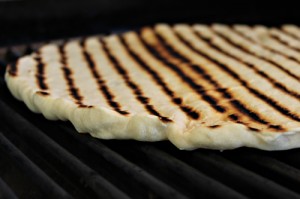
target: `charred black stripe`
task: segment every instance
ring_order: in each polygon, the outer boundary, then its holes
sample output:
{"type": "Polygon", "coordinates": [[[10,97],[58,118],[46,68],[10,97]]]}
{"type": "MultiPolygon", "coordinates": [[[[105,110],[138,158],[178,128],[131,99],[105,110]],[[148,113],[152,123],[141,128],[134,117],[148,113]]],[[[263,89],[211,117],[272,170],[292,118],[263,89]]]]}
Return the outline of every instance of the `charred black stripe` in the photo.
{"type": "MultiPolygon", "coordinates": [[[[191,78],[187,75],[177,66],[166,59],[153,47],[146,42],[139,34],[139,38],[142,43],[148,51],[152,53],[156,59],[160,60],[164,65],[172,70],[185,82],[205,101],[209,103],[215,110],[222,113],[226,112],[226,108],[220,105],[218,105],[217,101],[214,97],[207,94],[206,91],[204,87],[194,82],[192,78],[191,78]]],[[[205,79],[217,87],[220,86],[212,79],[202,70],[198,67],[194,65],[190,64],[188,64],[188,66],[198,73],[205,79]]],[[[180,54],[177,54],[172,56],[176,57],[182,61],[185,62],[186,59],[181,56],[180,54]]]]}
{"type": "Polygon", "coordinates": [[[275,66],[284,72],[292,78],[298,81],[300,80],[300,78],[294,74],[290,71],[286,69],[282,66],[271,60],[259,55],[257,55],[249,50],[243,46],[239,44],[236,43],[230,39],[217,32],[212,29],[211,30],[216,34],[228,43],[234,46],[240,50],[244,52],[252,55],[258,58],[275,66]]]}
{"type": "Polygon", "coordinates": [[[293,57],[287,55],[278,50],[275,50],[267,46],[256,41],[251,38],[248,37],[242,33],[238,31],[233,28],[231,28],[231,30],[242,37],[250,42],[251,42],[260,46],[263,48],[268,50],[276,54],[280,54],[280,55],[285,57],[286,58],[294,61],[298,63],[299,65],[300,63],[300,61],[299,61],[293,57]]]}
{"type": "Polygon", "coordinates": [[[8,65],[8,73],[12,76],[17,76],[18,70],[18,61],[14,62],[8,65]]]}
{"type": "MultiPolygon", "coordinates": [[[[199,69],[194,71],[201,75],[201,74],[205,73],[205,79],[212,84],[217,88],[220,88],[215,90],[222,94],[224,98],[232,99],[230,101],[231,105],[235,107],[241,113],[246,115],[255,121],[262,124],[268,124],[268,122],[258,116],[258,115],[247,109],[248,108],[239,101],[233,98],[229,91],[226,90],[228,89],[223,88],[214,80],[213,80],[211,76],[205,72],[206,71],[200,67],[202,66],[196,65],[198,66],[194,65],[193,66],[199,69]]],[[[166,49],[171,50],[170,53],[174,53],[179,54],[174,56],[178,57],[183,56],[174,50],[160,35],[156,34],[156,36],[159,40],[161,45],[166,46],[166,49]]],[[[215,100],[211,101],[210,97],[205,96],[204,99],[205,100],[212,104],[212,105],[220,107],[217,103],[217,100],[215,100]]],[[[233,116],[233,118],[229,116],[230,119],[235,120],[239,118],[233,116]]],[[[202,91],[203,94],[206,91],[202,91]]],[[[189,62],[190,61],[186,62],[189,63],[189,62]]],[[[225,107],[224,110],[226,110],[225,107]]]]}
{"type": "Polygon", "coordinates": [[[251,127],[248,127],[249,130],[257,132],[260,131],[259,129],[251,127]]]}
{"type": "Polygon", "coordinates": [[[300,48],[297,48],[291,45],[287,42],[282,39],[278,36],[277,35],[269,34],[272,38],[284,45],[289,48],[298,52],[300,52],[300,48]]]}
{"type": "MultiPolygon", "coordinates": [[[[221,85],[220,85],[214,80],[212,78],[201,66],[197,65],[192,65],[198,70],[195,70],[199,75],[204,74],[204,79],[206,80],[217,88],[219,88],[215,90],[220,93],[225,98],[230,99],[232,99],[228,102],[234,107],[241,113],[248,116],[248,117],[257,122],[262,124],[266,124],[270,123],[258,116],[258,115],[251,111],[243,104],[238,100],[233,98],[230,92],[225,88],[221,88],[221,85]]],[[[170,50],[170,53],[175,53],[178,54],[174,56],[178,57],[182,56],[181,54],[174,49],[158,34],[156,34],[156,36],[159,40],[161,45],[166,46],[166,49],[170,50]]],[[[229,116],[229,118],[235,121],[240,118],[236,115],[232,116],[229,116]]],[[[218,106],[216,101],[212,102],[218,106]]],[[[191,62],[189,61],[185,63],[189,64],[191,62]]],[[[243,123],[240,121],[236,121],[241,123],[243,123]]]]}
{"type": "Polygon", "coordinates": [[[123,37],[120,37],[120,40],[123,45],[126,49],[130,56],[137,61],[138,65],[145,71],[150,74],[152,78],[156,83],[156,84],[160,86],[164,92],[168,95],[174,104],[178,105],[179,108],[190,117],[194,119],[199,119],[200,116],[199,113],[193,110],[192,109],[192,108],[188,106],[182,105],[182,100],[180,97],[176,97],[174,93],[164,81],[162,77],[155,71],[145,62],[134,52],[132,51],[127,43],[123,37]]]}
{"type": "Polygon", "coordinates": [[[196,31],[194,31],[195,35],[199,38],[207,43],[211,47],[215,50],[229,57],[234,59],[239,62],[254,70],[256,74],[257,74],[266,79],[275,87],[288,94],[298,99],[300,98],[300,94],[297,93],[288,89],[287,87],[279,82],[275,79],[269,76],[269,75],[262,71],[256,68],[256,67],[254,64],[244,61],[238,57],[227,52],[222,49],[216,45],[209,39],[204,37],[196,31]]]}
{"type": "Polygon", "coordinates": [[[45,82],[46,80],[44,72],[45,65],[42,61],[42,59],[39,51],[37,51],[36,56],[35,58],[34,58],[37,63],[36,68],[37,66],[37,71],[35,76],[36,76],[39,88],[43,90],[47,90],[48,88],[47,84],[45,82]]]}
{"type": "Polygon", "coordinates": [[[64,45],[65,44],[63,44],[59,46],[59,50],[61,58],[61,62],[63,65],[61,69],[62,69],[63,73],[69,89],[69,92],[73,99],[75,99],[75,100],[78,105],[82,105],[82,102],[83,98],[80,94],[79,88],[77,88],[72,77],[72,72],[70,68],[68,67],[67,62],[67,58],[65,54],[64,45]]]}
{"type": "Polygon", "coordinates": [[[214,129],[221,127],[221,125],[212,125],[207,127],[214,129]]]}
{"type": "MultiPolygon", "coordinates": [[[[277,102],[265,95],[264,94],[248,85],[248,83],[244,80],[236,73],[224,64],[217,60],[211,57],[206,54],[195,48],[190,44],[182,38],[183,37],[175,32],[174,32],[178,39],[196,53],[204,57],[210,61],[216,64],[219,68],[238,81],[251,93],[264,101],[272,107],[276,109],[277,111],[293,120],[298,121],[300,121],[300,117],[290,112],[292,111],[287,109],[288,108],[283,107],[277,103],[277,102]]],[[[247,112],[250,111],[251,110],[247,110],[247,112]]]]}
{"type": "MultiPolygon", "coordinates": [[[[211,76],[205,72],[205,70],[201,68],[202,67],[198,65],[198,66],[193,65],[195,69],[196,68],[198,69],[194,71],[196,72],[200,75],[204,73],[205,74],[205,78],[206,80],[217,88],[219,88],[215,90],[222,94],[224,98],[231,99],[233,100],[230,101],[231,105],[235,107],[240,112],[246,115],[255,121],[262,124],[268,124],[268,122],[261,118],[256,114],[249,110],[239,101],[231,98],[233,98],[229,91],[228,92],[226,88],[221,88],[221,86],[214,80],[213,80],[211,76]]],[[[174,53],[176,54],[174,56],[178,57],[182,56],[182,55],[170,46],[160,35],[155,33],[157,38],[159,39],[161,45],[165,47],[171,54],[174,53]]],[[[188,64],[191,62],[186,58],[185,59],[189,61],[187,61],[181,60],[184,62],[188,64]]],[[[235,119],[239,117],[235,117],[233,118],[229,116],[230,119],[237,120],[235,119]]]]}
{"type": "Polygon", "coordinates": [[[129,112],[122,110],[119,103],[114,100],[115,97],[110,90],[106,84],[105,80],[103,79],[101,75],[97,69],[95,64],[90,54],[86,51],[85,46],[85,40],[83,39],[80,44],[81,44],[82,48],[82,52],[84,57],[88,64],[89,69],[91,72],[98,86],[100,92],[102,92],[108,103],[114,110],[123,115],[125,115],[129,114],[129,112]]]}
{"type": "Polygon", "coordinates": [[[300,40],[300,36],[298,36],[286,30],[282,27],[281,26],[281,30],[286,34],[297,40],[300,40]]]}
{"type": "Polygon", "coordinates": [[[105,52],[107,57],[108,57],[116,71],[122,76],[126,84],[129,88],[131,88],[135,95],[137,100],[142,104],[143,104],[146,110],[150,113],[157,116],[159,119],[165,122],[170,122],[173,121],[168,118],[161,115],[153,106],[154,105],[149,104],[149,98],[148,98],[144,96],[142,91],[138,85],[133,81],[130,78],[127,71],[121,65],[118,61],[112,54],[107,46],[106,42],[104,41],[100,38],[99,40],[103,49],[105,52]]]}
{"type": "Polygon", "coordinates": [[[230,116],[229,114],[229,118],[235,121],[236,121],[240,118],[235,114],[231,114],[230,116]]]}
{"type": "Polygon", "coordinates": [[[50,93],[48,92],[42,91],[38,91],[35,93],[45,96],[50,95],[50,93]]]}

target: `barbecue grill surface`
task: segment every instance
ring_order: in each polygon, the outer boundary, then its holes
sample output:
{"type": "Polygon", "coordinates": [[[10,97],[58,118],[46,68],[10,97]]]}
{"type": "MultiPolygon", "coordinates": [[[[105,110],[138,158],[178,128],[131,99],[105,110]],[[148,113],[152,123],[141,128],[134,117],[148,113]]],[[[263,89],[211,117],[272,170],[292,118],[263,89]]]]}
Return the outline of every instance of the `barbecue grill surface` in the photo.
{"type": "Polygon", "coordinates": [[[13,98],[6,87],[3,77],[5,65],[9,62],[15,61],[19,56],[30,53],[41,44],[32,44],[1,49],[0,108],[0,198],[40,198],[46,196],[50,198],[197,198],[201,197],[228,198],[266,197],[273,198],[300,198],[300,149],[285,151],[269,152],[246,148],[229,151],[215,151],[200,149],[193,151],[180,151],[168,142],[147,143],[134,141],[100,140],[91,137],[85,134],[78,134],[69,122],[49,121],[45,119],[41,115],[30,112],[24,104],[13,98]]]}
{"type": "Polygon", "coordinates": [[[69,122],[48,121],[41,115],[30,112],[26,106],[12,97],[6,87],[3,77],[6,64],[14,61],[20,56],[30,53],[48,39],[110,32],[111,28],[122,27],[129,29],[136,26],[158,22],[188,22],[210,23],[215,22],[278,25],[285,23],[300,24],[300,15],[298,6],[278,1],[277,8],[254,1],[241,2],[241,5],[217,1],[179,1],[155,0],[147,2],[135,0],[88,1],[74,0],[72,4],[61,1],[26,2],[20,1],[4,1],[0,3],[0,46],[22,43],[26,43],[31,45],[12,46],[0,48],[0,198],[150,198],[260,198],[300,198],[300,148],[287,151],[269,152],[246,148],[242,148],[230,151],[216,151],[200,149],[193,151],[180,151],[167,141],[153,143],[111,140],[98,140],[86,134],[78,134],[69,122]],[[44,41],[37,45],[36,41],[44,41]]]}

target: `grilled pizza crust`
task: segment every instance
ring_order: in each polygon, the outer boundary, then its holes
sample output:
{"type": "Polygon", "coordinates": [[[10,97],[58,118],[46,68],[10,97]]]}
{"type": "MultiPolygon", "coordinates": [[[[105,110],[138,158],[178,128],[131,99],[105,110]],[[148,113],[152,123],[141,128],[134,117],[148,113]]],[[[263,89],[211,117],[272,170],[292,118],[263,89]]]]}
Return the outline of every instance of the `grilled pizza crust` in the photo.
{"type": "Polygon", "coordinates": [[[211,26],[178,24],[173,26],[159,24],[153,27],[146,27],[137,32],[131,31],[118,35],[111,35],[103,37],[91,37],[80,40],[70,41],[60,45],[50,44],[44,46],[32,55],[20,58],[15,64],[8,66],[5,77],[9,89],[16,98],[25,102],[31,111],[42,114],[49,120],[70,120],[78,132],[89,133],[94,137],[105,139],[133,139],[143,141],[169,140],[179,148],[188,150],[203,148],[225,150],[244,146],[268,150],[281,150],[299,147],[300,143],[300,28],[292,25],[286,25],[281,28],[269,28],[262,26],[251,27],[243,25],[228,26],[217,24],[211,26]]]}

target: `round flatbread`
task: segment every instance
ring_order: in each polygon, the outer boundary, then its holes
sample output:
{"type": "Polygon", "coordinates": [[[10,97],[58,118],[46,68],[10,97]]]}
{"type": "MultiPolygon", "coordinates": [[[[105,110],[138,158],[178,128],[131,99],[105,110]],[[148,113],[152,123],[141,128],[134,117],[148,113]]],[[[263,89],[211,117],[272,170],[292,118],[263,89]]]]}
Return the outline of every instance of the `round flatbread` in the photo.
{"type": "Polygon", "coordinates": [[[230,26],[217,24],[211,26],[178,24],[173,26],[159,24],[152,27],[146,27],[139,30],[99,37],[91,37],[66,42],[62,44],[47,44],[31,55],[20,58],[16,63],[7,66],[6,81],[9,89],[16,98],[25,102],[32,111],[43,114],[49,120],[70,120],[78,132],[85,132],[102,139],[133,139],[143,141],[156,141],[168,139],[179,148],[188,150],[198,148],[221,149],[230,149],[244,146],[270,150],[280,150],[300,147],[300,29],[292,25],[286,25],[281,28],[269,28],[262,26],[251,27],[243,25],[230,26]]]}

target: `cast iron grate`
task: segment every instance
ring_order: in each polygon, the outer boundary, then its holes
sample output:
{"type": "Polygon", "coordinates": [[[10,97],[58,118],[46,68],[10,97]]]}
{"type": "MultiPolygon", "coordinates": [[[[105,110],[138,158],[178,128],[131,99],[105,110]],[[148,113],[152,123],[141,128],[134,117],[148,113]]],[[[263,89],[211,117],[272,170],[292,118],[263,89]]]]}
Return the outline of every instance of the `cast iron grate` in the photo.
{"type": "Polygon", "coordinates": [[[20,56],[31,52],[41,44],[23,45],[0,49],[0,168],[0,198],[123,198],[216,198],[252,198],[257,197],[280,198],[300,198],[300,150],[296,149],[287,151],[269,152],[245,148],[223,152],[200,149],[193,151],[180,151],[168,142],[146,143],[131,141],[121,141],[113,140],[107,141],[95,139],[87,135],[77,133],[68,122],[48,121],[41,116],[30,112],[23,103],[14,99],[7,90],[3,76],[6,64],[14,61],[20,56]]]}

